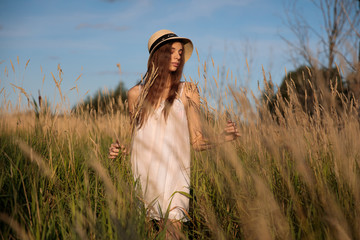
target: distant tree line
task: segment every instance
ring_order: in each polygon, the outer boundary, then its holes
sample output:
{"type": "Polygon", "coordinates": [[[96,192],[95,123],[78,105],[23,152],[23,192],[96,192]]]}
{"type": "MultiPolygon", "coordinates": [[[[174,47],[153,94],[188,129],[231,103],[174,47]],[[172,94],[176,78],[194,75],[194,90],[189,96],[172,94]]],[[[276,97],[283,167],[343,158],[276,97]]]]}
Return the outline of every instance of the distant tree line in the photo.
{"type": "Polygon", "coordinates": [[[125,106],[125,102],[127,99],[127,90],[125,87],[123,82],[119,82],[115,89],[116,90],[105,91],[100,89],[93,96],[89,96],[82,102],[77,104],[73,109],[73,111],[78,113],[81,112],[89,112],[87,113],[93,112],[97,114],[102,114],[115,113],[119,111],[123,111],[127,108],[125,106]]]}
{"type": "Polygon", "coordinates": [[[287,73],[283,78],[280,86],[277,86],[277,92],[274,85],[271,81],[267,82],[264,90],[262,94],[262,99],[272,114],[276,114],[277,109],[281,113],[283,113],[283,107],[289,105],[291,101],[297,101],[297,104],[301,106],[302,110],[310,115],[314,114],[314,105],[319,104],[324,108],[326,108],[333,111],[339,111],[343,109],[344,101],[356,103],[360,95],[360,76],[359,71],[355,71],[349,74],[345,77],[342,76],[337,68],[328,69],[326,68],[318,69],[308,66],[301,66],[293,71],[287,73]]]}

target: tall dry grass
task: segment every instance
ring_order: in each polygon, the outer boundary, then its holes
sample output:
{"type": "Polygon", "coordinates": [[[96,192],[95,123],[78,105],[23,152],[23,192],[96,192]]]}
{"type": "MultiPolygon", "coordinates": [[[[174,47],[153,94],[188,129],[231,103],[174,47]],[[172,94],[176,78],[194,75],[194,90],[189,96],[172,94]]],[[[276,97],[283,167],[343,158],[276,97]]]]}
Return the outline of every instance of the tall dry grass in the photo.
{"type": "MultiPolygon", "coordinates": [[[[192,158],[189,221],[183,225],[183,239],[360,239],[359,176],[360,131],[357,103],[342,96],[342,111],[333,111],[331,106],[326,109],[316,97],[314,115],[308,115],[303,111],[295,94],[289,90],[290,100],[286,102],[279,98],[276,115],[270,113],[263,101],[237,86],[232,73],[220,74],[213,61],[211,65],[203,63],[197,80],[205,81],[200,90],[202,96],[204,133],[211,139],[215,139],[229,118],[237,123],[241,136],[233,142],[223,144],[202,152],[192,152],[192,158]],[[216,96],[217,102],[209,100],[216,96]]],[[[0,203],[1,239],[17,238],[31,239],[164,239],[166,230],[160,228],[148,218],[132,176],[128,155],[112,161],[107,159],[108,148],[116,137],[123,143],[131,143],[131,131],[129,117],[126,111],[126,103],[122,103],[123,111],[99,115],[95,113],[63,111],[60,115],[56,109],[49,109],[50,104],[33,105],[26,111],[21,111],[6,99],[1,107],[0,133],[0,203]]],[[[339,94],[334,90],[326,96],[331,99],[339,98],[339,94]]],[[[56,80],[56,87],[61,94],[61,81],[56,80]]],[[[196,77],[188,77],[188,81],[196,81],[196,77]]]]}

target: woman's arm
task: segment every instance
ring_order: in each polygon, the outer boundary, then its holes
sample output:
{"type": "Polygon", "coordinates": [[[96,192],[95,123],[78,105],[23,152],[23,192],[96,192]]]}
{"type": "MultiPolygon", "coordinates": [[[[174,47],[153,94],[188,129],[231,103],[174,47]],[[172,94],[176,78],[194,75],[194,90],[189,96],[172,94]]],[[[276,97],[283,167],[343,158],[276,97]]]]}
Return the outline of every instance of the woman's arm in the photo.
{"type": "Polygon", "coordinates": [[[227,125],[224,130],[220,137],[211,141],[209,139],[205,138],[203,134],[201,121],[200,114],[200,99],[199,92],[195,84],[191,83],[185,82],[184,88],[183,101],[186,102],[186,110],[190,135],[190,140],[194,150],[199,151],[207,149],[213,147],[214,145],[223,143],[228,141],[232,141],[239,136],[239,134],[234,122],[228,121],[227,125]]]}
{"type": "MultiPolygon", "coordinates": [[[[139,85],[136,85],[128,91],[127,96],[128,104],[128,108],[131,122],[134,115],[136,101],[140,94],[140,89],[139,85]]],[[[125,154],[129,154],[128,147],[120,143],[118,139],[116,139],[114,143],[112,143],[109,149],[109,154],[108,158],[111,159],[116,159],[119,154],[120,153],[125,154]]]]}
{"type": "Polygon", "coordinates": [[[136,85],[128,91],[127,95],[128,101],[128,108],[130,116],[130,119],[133,120],[132,117],[133,119],[135,108],[136,102],[140,94],[140,86],[138,85],[136,85]]]}

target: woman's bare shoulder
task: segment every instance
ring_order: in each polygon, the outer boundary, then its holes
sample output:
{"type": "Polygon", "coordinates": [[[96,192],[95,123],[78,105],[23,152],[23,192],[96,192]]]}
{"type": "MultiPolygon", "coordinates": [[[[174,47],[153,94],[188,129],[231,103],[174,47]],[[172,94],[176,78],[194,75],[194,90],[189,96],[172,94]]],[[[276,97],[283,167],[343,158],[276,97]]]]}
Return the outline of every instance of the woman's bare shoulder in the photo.
{"type": "Polygon", "coordinates": [[[127,96],[128,94],[128,99],[135,100],[137,99],[140,94],[140,85],[135,85],[135,86],[128,90],[127,96]]]}
{"type": "Polygon", "coordinates": [[[192,82],[184,82],[183,84],[183,88],[184,94],[186,97],[190,97],[191,98],[195,96],[199,95],[199,91],[197,87],[197,85],[192,82]]]}
{"type": "Polygon", "coordinates": [[[197,85],[192,82],[184,82],[183,85],[183,90],[182,99],[186,104],[193,103],[199,104],[200,100],[199,93],[197,86],[197,85]]]}

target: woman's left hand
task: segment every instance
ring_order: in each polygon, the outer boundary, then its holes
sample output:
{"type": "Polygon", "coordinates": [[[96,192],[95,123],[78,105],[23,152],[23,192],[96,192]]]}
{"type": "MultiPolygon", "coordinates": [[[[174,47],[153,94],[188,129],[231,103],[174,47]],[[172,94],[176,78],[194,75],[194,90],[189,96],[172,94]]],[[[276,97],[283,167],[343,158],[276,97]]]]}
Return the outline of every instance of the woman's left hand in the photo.
{"type": "Polygon", "coordinates": [[[236,123],[232,122],[233,121],[228,121],[226,126],[222,134],[225,142],[234,140],[235,139],[240,136],[240,135],[237,128],[236,127],[236,123]]]}
{"type": "Polygon", "coordinates": [[[117,140],[113,143],[112,143],[109,149],[109,153],[108,158],[111,159],[115,159],[120,154],[124,154],[124,155],[128,154],[128,151],[126,147],[122,144],[120,144],[119,140],[117,140]]]}

